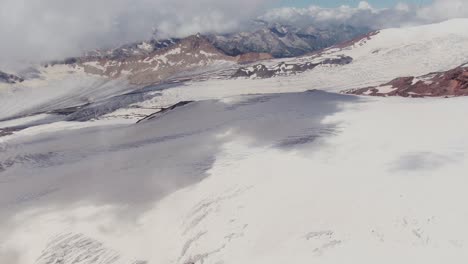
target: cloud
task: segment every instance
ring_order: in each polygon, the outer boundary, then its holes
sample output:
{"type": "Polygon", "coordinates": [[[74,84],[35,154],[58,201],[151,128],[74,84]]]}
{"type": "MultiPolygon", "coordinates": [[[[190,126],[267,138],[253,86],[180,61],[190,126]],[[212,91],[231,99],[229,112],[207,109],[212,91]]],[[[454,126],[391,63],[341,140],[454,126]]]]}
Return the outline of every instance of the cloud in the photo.
{"type": "Polygon", "coordinates": [[[426,21],[439,21],[454,18],[461,18],[468,17],[468,1],[464,0],[437,0],[432,4],[428,6],[421,8],[416,11],[418,17],[426,21]]]}
{"type": "Polygon", "coordinates": [[[356,8],[346,5],[335,8],[325,8],[317,6],[312,6],[305,8],[293,8],[287,7],[274,9],[269,11],[260,18],[270,22],[279,22],[297,24],[302,24],[306,23],[313,24],[320,24],[341,23],[377,29],[415,25],[439,22],[447,19],[456,18],[468,17],[468,1],[464,0],[435,0],[431,4],[423,6],[418,6],[409,4],[402,2],[391,8],[379,9],[372,7],[367,1],[361,1],[356,8]]]}
{"type": "Polygon", "coordinates": [[[242,22],[253,18],[264,12],[266,5],[271,4],[269,0],[196,0],[89,0],[69,1],[57,0],[1,0],[0,19],[0,31],[1,39],[0,54],[0,65],[14,62],[37,61],[55,59],[76,55],[91,49],[117,45],[122,43],[149,38],[156,26],[160,37],[179,37],[200,32],[227,32],[239,28],[242,22]]]}
{"type": "Polygon", "coordinates": [[[397,27],[436,22],[457,17],[468,17],[468,0],[436,0],[431,4],[420,7],[402,2],[394,7],[385,9],[376,9],[364,0],[355,7],[345,5],[335,8],[324,8],[316,6],[305,8],[295,8],[291,7],[268,9],[276,0],[155,0],[86,0],[74,1],[52,0],[1,0],[0,17],[0,34],[1,38],[0,55],[0,69],[11,68],[16,64],[22,65],[26,62],[35,62],[79,55],[83,52],[94,49],[116,46],[125,43],[150,38],[157,27],[157,37],[182,37],[199,32],[204,33],[213,32],[220,33],[234,31],[242,28],[252,19],[259,17],[267,21],[294,24],[324,25],[336,23],[344,23],[357,26],[380,28],[397,27]]]}

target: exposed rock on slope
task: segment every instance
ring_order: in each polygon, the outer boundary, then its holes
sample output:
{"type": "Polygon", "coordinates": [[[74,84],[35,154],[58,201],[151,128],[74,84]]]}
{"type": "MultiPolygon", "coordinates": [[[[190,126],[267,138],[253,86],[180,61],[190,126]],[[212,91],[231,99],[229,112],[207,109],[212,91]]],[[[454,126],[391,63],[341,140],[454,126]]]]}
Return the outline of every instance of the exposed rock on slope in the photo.
{"type": "Polygon", "coordinates": [[[107,77],[113,79],[124,77],[132,84],[139,85],[149,85],[158,83],[171,78],[177,78],[192,75],[195,73],[199,74],[207,71],[222,68],[239,63],[250,63],[262,60],[272,59],[273,57],[267,53],[248,53],[235,56],[230,56],[225,54],[220,50],[212,45],[206,38],[200,35],[195,35],[179,40],[171,40],[167,42],[156,42],[160,44],[150,44],[146,43],[137,45],[133,44],[126,48],[120,48],[111,51],[79,58],[71,58],[59,63],[51,64],[51,68],[58,64],[63,64],[75,67],[83,68],[85,73],[107,77]]]}
{"type": "MultiPolygon", "coordinates": [[[[310,25],[301,27],[296,27],[277,23],[271,24],[261,21],[257,21],[257,24],[253,25],[250,31],[246,31],[220,35],[212,34],[206,36],[206,39],[217,48],[227,55],[232,56],[244,55],[251,53],[256,54],[260,53],[271,54],[276,57],[292,57],[323,49],[339,43],[347,41],[367,33],[370,30],[366,28],[357,28],[345,25],[333,25],[326,28],[318,28],[310,25]]],[[[83,60],[83,58],[106,59],[116,60],[123,59],[135,56],[145,56],[159,50],[173,46],[183,40],[179,38],[171,38],[167,39],[154,39],[126,44],[117,48],[102,50],[95,50],[87,52],[84,57],[69,58],[63,61],[53,63],[59,63],[72,64],[83,60]]]]}
{"type": "Polygon", "coordinates": [[[238,62],[242,64],[245,63],[250,63],[263,60],[273,59],[273,57],[271,54],[267,53],[256,53],[252,52],[250,53],[242,54],[237,56],[237,58],[238,62]]]}
{"type": "Polygon", "coordinates": [[[404,77],[395,79],[390,82],[380,86],[349,90],[344,91],[344,93],[351,94],[375,96],[392,96],[415,97],[427,97],[456,96],[468,96],[468,64],[445,72],[432,73],[430,74],[418,77],[404,77]]]}
{"type": "MultiPolygon", "coordinates": [[[[329,26],[326,28],[318,28],[311,26],[296,27],[277,23],[271,24],[261,21],[257,21],[257,24],[252,26],[251,31],[238,32],[229,34],[219,35],[213,34],[205,36],[208,41],[225,54],[231,56],[237,56],[241,55],[240,61],[246,57],[249,58],[246,62],[251,62],[253,55],[257,56],[261,54],[259,59],[269,59],[273,56],[278,57],[292,57],[323,49],[339,43],[347,41],[367,33],[370,30],[366,28],[357,28],[345,25],[329,26]]],[[[82,57],[76,57],[70,58],[60,61],[51,62],[51,64],[72,64],[85,61],[103,59],[116,60],[120,60],[136,56],[147,56],[152,53],[175,45],[184,40],[179,38],[171,38],[167,39],[154,39],[126,44],[117,48],[89,51],[82,57]]]]}
{"type": "Polygon", "coordinates": [[[85,72],[100,75],[116,78],[125,76],[133,84],[145,85],[157,83],[167,78],[179,75],[185,71],[192,71],[200,69],[200,68],[232,63],[236,63],[238,58],[225,55],[217,49],[202,36],[199,35],[195,36],[191,36],[182,40],[176,44],[142,56],[132,56],[127,58],[114,60],[112,59],[105,59],[91,60],[81,63],[84,67],[85,72]]]}
{"type": "Polygon", "coordinates": [[[309,70],[313,69],[320,65],[343,65],[351,63],[354,60],[350,57],[344,56],[339,56],[335,58],[327,58],[320,62],[316,63],[311,62],[299,63],[285,63],[283,62],[272,67],[268,67],[262,64],[260,64],[250,67],[244,68],[240,68],[233,76],[234,78],[238,77],[261,78],[268,78],[281,75],[285,75],[299,73],[309,70]]]}
{"type": "MultiPolygon", "coordinates": [[[[199,76],[220,70],[234,70],[238,67],[230,67],[236,64],[245,64],[272,59],[276,57],[291,57],[315,51],[349,39],[368,31],[345,26],[333,26],[326,29],[318,29],[310,26],[300,28],[278,24],[265,24],[253,27],[252,31],[236,33],[228,35],[211,35],[206,37],[201,35],[192,36],[182,39],[153,40],[128,44],[115,49],[90,51],[81,57],[74,57],[59,61],[50,62],[37,69],[38,74],[33,78],[39,78],[44,80],[57,79],[57,72],[68,73],[72,74],[79,73],[112,79],[128,80],[131,85],[147,86],[167,81],[191,79],[195,75],[199,76]],[[47,72],[51,72],[55,76],[50,76],[47,72]],[[53,67],[53,69],[44,70],[49,67],[53,67]]],[[[303,71],[312,65],[296,67],[293,71],[298,72],[303,71]]],[[[231,76],[233,72],[229,72],[226,76],[231,76]]],[[[13,83],[10,79],[7,83],[13,83]]]]}

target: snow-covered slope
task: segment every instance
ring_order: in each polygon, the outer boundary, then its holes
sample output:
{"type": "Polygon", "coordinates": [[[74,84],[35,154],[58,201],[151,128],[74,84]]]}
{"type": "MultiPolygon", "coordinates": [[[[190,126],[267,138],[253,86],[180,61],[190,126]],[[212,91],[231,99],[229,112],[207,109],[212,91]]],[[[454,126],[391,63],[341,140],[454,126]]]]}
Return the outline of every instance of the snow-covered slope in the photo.
{"type": "MultiPolygon", "coordinates": [[[[105,72],[89,74],[90,70],[79,64],[49,66],[40,70],[37,77],[14,84],[0,84],[0,264],[130,264],[329,263],[355,262],[360,263],[463,263],[467,261],[468,214],[461,203],[467,198],[468,145],[466,115],[468,111],[468,98],[370,98],[311,90],[320,89],[331,91],[381,85],[401,76],[421,76],[433,72],[452,69],[468,61],[468,20],[460,19],[433,25],[389,30],[306,57],[267,61],[262,64],[272,70],[276,65],[313,64],[336,58],[353,58],[345,65],[320,64],[305,72],[266,79],[230,78],[237,69],[231,65],[192,76],[191,81],[175,80],[171,83],[145,87],[129,85],[127,78],[110,79],[105,72]]],[[[164,51],[174,52],[176,45],[164,51]]],[[[151,62],[159,65],[159,58],[151,62]]]]}
{"type": "Polygon", "coordinates": [[[52,106],[71,93],[70,89],[80,92],[67,99],[79,100],[82,104],[90,101],[94,102],[93,96],[94,90],[98,93],[106,91],[115,95],[120,94],[126,85],[114,85],[112,82],[128,81],[139,84],[159,82],[170,77],[176,78],[178,82],[185,82],[185,85],[164,90],[161,95],[142,105],[146,107],[157,108],[166,107],[184,101],[221,98],[227,96],[258,93],[293,92],[315,89],[337,91],[381,85],[399,77],[410,76],[420,76],[434,72],[450,70],[468,61],[468,33],[465,29],[468,25],[468,19],[456,19],[437,24],[406,28],[382,30],[376,34],[360,40],[328,49],[320,53],[298,58],[265,61],[261,64],[270,69],[280,65],[314,65],[330,59],[343,58],[352,58],[352,63],[340,66],[323,64],[303,73],[264,79],[232,79],[227,77],[235,74],[236,70],[234,62],[240,59],[224,56],[215,51],[211,44],[195,36],[170,47],[159,51],[141,60],[135,58],[122,62],[96,61],[85,62],[81,65],[58,65],[43,69],[44,80],[38,85],[36,79],[13,85],[4,85],[0,94],[0,118],[5,118],[17,114],[32,113],[31,109],[44,105],[52,106]],[[108,85],[110,75],[121,78],[113,81],[108,85]],[[67,74],[71,72],[77,72],[80,74],[67,74]],[[35,89],[39,86],[45,88],[35,89]],[[95,87],[106,87],[101,89],[95,87]]]}
{"type": "Polygon", "coordinates": [[[117,96],[125,92],[134,91],[138,88],[163,82],[170,78],[181,78],[231,66],[241,59],[249,59],[245,57],[231,57],[225,55],[215,48],[201,36],[191,36],[180,41],[176,44],[147,54],[130,56],[125,58],[87,57],[68,63],[52,63],[34,69],[34,77],[28,78],[20,83],[0,83],[0,120],[14,117],[18,117],[66,108],[81,106],[92,103],[96,103],[113,96],[117,96]]]}
{"type": "Polygon", "coordinates": [[[189,80],[193,78],[204,79],[203,75],[214,76],[221,70],[234,68],[239,63],[261,60],[272,58],[269,54],[250,53],[234,57],[228,56],[217,49],[202,36],[197,35],[185,38],[166,47],[143,54],[138,53],[121,57],[93,56],[70,59],[61,63],[50,63],[30,69],[25,80],[16,77],[17,81],[13,81],[13,75],[0,75],[6,82],[0,82],[0,120],[24,116],[73,107],[78,107],[94,103],[145,87],[157,85],[167,82],[174,82],[179,83],[184,80],[189,80]]]}
{"type": "Polygon", "coordinates": [[[359,99],[355,97],[314,92],[260,96],[235,97],[228,100],[191,103],[139,124],[53,132],[10,139],[3,144],[0,194],[2,222],[0,256],[1,263],[21,264],[26,263],[87,263],[207,263],[296,263],[300,262],[341,263],[350,259],[362,263],[438,263],[449,260],[454,264],[468,261],[466,246],[468,213],[459,203],[467,198],[465,191],[468,147],[466,122],[467,98],[445,99],[405,99],[397,98],[359,99]]]}
{"type": "Polygon", "coordinates": [[[135,88],[124,79],[120,79],[110,80],[101,76],[86,74],[83,67],[75,65],[53,65],[55,66],[41,67],[37,77],[24,80],[23,82],[19,83],[0,86],[0,120],[40,113],[57,109],[83,105],[117,95],[126,91],[130,91],[135,88]]]}
{"type": "MultiPolygon", "coordinates": [[[[382,30],[376,34],[345,46],[339,46],[328,49],[321,53],[299,58],[276,60],[262,63],[267,66],[273,66],[281,62],[301,64],[308,62],[314,63],[322,61],[327,58],[335,58],[341,55],[353,58],[353,63],[344,66],[332,67],[325,65],[298,75],[280,77],[263,80],[213,80],[209,82],[189,84],[196,90],[217,96],[225,86],[225,92],[231,94],[233,85],[241,88],[235,90],[239,94],[262,92],[293,91],[302,91],[310,89],[321,89],[335,92],[347,89],[377,86],[399,77],[410,76],[419,76],[434,72],[446,71],[468,62],[468,19],[457,19],[435,24],[404,28],[382,30]],[[216,88],[216,93],[212,91],[216,88]]],[[[179,90],[178,96],[185,97],[191,97],[186,91],[190,93],[191,89],[179,90]]]]}

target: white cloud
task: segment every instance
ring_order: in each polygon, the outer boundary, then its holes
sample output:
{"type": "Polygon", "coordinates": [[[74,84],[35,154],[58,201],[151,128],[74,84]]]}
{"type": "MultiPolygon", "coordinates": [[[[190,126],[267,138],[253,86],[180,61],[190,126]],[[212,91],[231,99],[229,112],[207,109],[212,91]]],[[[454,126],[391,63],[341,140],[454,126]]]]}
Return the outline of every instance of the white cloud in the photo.
{"type": "Polygon", "coordinates": [[[76,55],[87,50],[136,40],[145,39],[151,36],[154,27],[158,27],[158,32],[161,37],[178,37],[201,32],[224,32],[233,30],[238,28],[242,22],[255,17],[265,10],[264,6],[272,2],[267,0],[199,0],[195,1],[189,0],[84,0],[74,1],[52,0],[0,0],[0,34],[1,38],[0,55],[0,69],[6,63],[55,59],[76,55]]]}
{"type": "Polygon", "coordinates": [[[397,11],[408,12],[410,11],[410,6],[408,4],[400,2],[401,3],[398,3],[395,7],[395,8],[397,11]]]}
{"type": "Polygon", "coordinates": [[[418,17],[426,21],[435,21],[444,20],[452,18],[459,18],[468,17],[468,0],[437,0],[431,5],[421,8],[416,12],[418,17]]]}
{"type": "Polygon", "coordinates": [[[402,2],[391,8],[379,9],[374,8],[367,1],[361,1],[356,8],[346,5],[335,8],[325,8],[317,6],[311,6],[307,8],[277,8],[269,11],[261,17],[267,21],[287,22],[299,24],[304,23],[317,23],[321,24],[334,23],[345,23],[357,26],[363,26],[378,29],[392,27],[398,27],[410,25],[433,23],[453,18],[468,17],[468,0],[435,0],[431,4],[424,6],[418,6],[412,5],[402,2]]]}
{"type": "Polygon", "coordinates": [[[74,1],[52,0],[1,0],[0,17],[0,34],[1,38],[0,55],[0,70],[6,66],[10,67],[16,63],[22,64],[26,61],[39,61],[57,59],[77,55],[87,50],[117,45],[128,42],[149,38],[156,26],[160,37],[181,37],[200,32],[225,32],[237,30],[248,20],[258,17],[271,22],[284,22],[290,24],[299,24],[304,23],[321,25],[333,23],[344,23],[375,28],[397,27],[402,26],[435,22],[456,17],[468,17],[468,0],[435,0],[432,4],[421,7],[406,4],[404,0],[393,8],[385,9],[376,9],[364,0],[355,7],[345,5],[335,8],[324,8],[316,6],[305,8],[282,8],[267,10],[268,6],[278,0],[158,0],[86,0],[74,1]]]}
{"type": "Polygon", "coordinates": [[[367,2],[365,1],[361,1],[360,3],[359,1],[358,8],[358,9],[363,10],[371,10],[373,9],[371,5],[367,2]]]}

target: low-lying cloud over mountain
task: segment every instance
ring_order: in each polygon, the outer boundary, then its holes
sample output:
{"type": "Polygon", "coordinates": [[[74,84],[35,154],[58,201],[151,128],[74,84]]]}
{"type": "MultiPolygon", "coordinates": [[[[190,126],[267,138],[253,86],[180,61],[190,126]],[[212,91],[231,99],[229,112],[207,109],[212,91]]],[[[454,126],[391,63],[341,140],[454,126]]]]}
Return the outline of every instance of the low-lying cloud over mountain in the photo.
{"type": "Polygon", "coordinates": [[[263,12],[271,1],[263,0],[239,0],[235,1],[221,0],[102,0],[98,1],[90,0],[71,1],[53,0],[2,0],[0,11],[0,34],[2,41],[0,52],[0,62],[16,62],[34,60],[57,59],[67,56],[71,56],[90,49],[117,45],[128,42],[149,38],[156,27],[159,37],[181,37],[200,32],[227,32],[239,28],[241,23],[259,15],[263,12]]]}
{"type": "Polygon", "coordinates": [[[364,26],[379,29],[393,27],[398,27],[439,22],[449,19],[456,18],[468,17],[468,1],[464,0],[434,0],[431,4],[422,6],[412,5],[402,2],[391,8],[379,9],[375,8],[365,1],[361,1],[357,7],[352,7],[345,5],[335,8],[324,8],[317,6],[311,6],[307,8],[302,8],[286,7],[274,9],[267,12],[261,18],[267,21],[282,22],[286,22],[300,25],[310,23],[322,24],[337,23],[343,23],[355,26],[364,26]]]}
{"type": "Polygon", "coordinates": [[[282,22],[288,24],[317,24],[340,23],[366,27],[381,28],[437,22],[445,19],[468,16],[468,2],[464,0],[435,0],[432,4],[419,7],[401,3],[393,8],[385,9],[376,9],[363,0],[358,7],[343,6],[331,9],[314,6],[307,8],[295,8],[289,7],[270,9],[275,0],[202,0],[198,1],[178,0],[105,0],[97,1],[89,0],[73,1],[51,0],[2,0],[0,12],[0,34],[2,38],[0,53],[0,68],[11,68],[16,64],[55,59],[77,55],[87,50],[119,45],[123,43],[150,38],[157,28],[157,37],[181,37],[196,33],[225,33],[248,28],[248,21],[258,18],[271,22],[282,22]]]}

